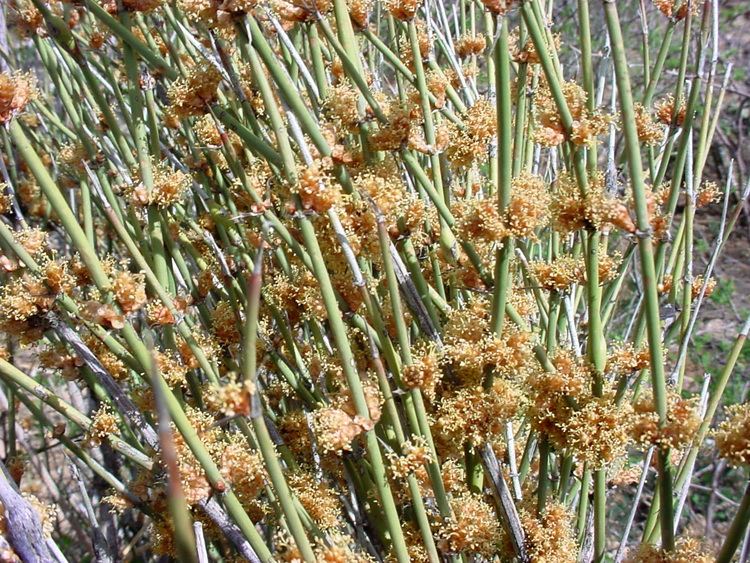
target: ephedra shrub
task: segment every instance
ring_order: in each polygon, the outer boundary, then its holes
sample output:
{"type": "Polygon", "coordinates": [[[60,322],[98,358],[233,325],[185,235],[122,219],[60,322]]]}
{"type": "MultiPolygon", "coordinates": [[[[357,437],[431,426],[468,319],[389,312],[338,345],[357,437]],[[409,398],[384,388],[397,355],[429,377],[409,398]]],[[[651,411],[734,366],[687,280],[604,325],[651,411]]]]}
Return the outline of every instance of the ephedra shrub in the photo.
{"type": "Polygon", "coordinates": [[[571,17],[570,2],[368,0],[11,0],[4,6],[11,34],[0,77],[2,163],[0,320],[4,342],[0,378],[9,409],[3,419],[5,468],[0,492],[3,560],[116,560],[391,561],[731,561],[746,534],[750,496],[729,504],[718,544],[696,539],[685,502],[706,452],[742,472],[750,459],[748,406],[735,405],[714,429],[750,324],[744,325],[709,381],[688,368],[687,357],[702,305],[715,286],[712,270],[743,208],[729,172],[712,182],[707,165],[730,70],[719,57],[719,2],[660,0],[653,5],[579,0],[571,17]],[[703,213],[719,218],[706,258],[697,252],[695,224],[703,213]]]}

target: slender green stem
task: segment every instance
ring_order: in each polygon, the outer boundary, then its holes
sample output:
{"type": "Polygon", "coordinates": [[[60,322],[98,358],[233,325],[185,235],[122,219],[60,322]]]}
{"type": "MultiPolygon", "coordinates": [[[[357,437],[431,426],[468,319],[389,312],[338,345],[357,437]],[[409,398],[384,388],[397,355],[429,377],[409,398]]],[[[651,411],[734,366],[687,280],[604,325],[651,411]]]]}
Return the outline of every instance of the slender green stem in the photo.
{"type": "MultiPolygon", "coordinates": [[[[650,222],[643,179],[639,140],[635,126],[635,117],[625,49],[616,4],[605,0],[604,9],[611,43],[621,111],[623,118],[623,131],[637,219],[638,242],[645,296],[646,315],[653,393],[660,424],[665,424],[667,419],[666,387],[661,339],[661,326],[659,308],[659,301],[650,222]]],[[[662,507],[660,520],[664,544],[669,551],[674,548],[674,534],[672,504],[672,480],[667,450],[660,448],[659,455],[660,462],[659,490],[662,507]]]]}

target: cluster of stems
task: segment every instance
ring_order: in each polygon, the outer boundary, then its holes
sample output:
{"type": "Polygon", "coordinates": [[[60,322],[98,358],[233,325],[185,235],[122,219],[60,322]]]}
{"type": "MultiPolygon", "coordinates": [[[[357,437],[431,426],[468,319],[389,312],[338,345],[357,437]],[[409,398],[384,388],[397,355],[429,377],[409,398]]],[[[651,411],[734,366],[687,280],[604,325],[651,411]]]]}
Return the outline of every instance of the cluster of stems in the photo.
{"type": "MultiPolygon", "coordinates": [[[[674,561],[711,556],[684,539],[684,503],[750,328],[749,318],[711,382],[689,372],[688,354],[715,265],[736,223],[750,187],[733,187],[731,168],[714,195],[703,177],[732,67],[719,64],[718,1],[641,2],[637,10],[613,0],[577,0],[574,17],[556,26],[561,9],[554,0],[385,0],[66,1],[11,0],[6,8],[12,39],[1,65],[8,80],[0,83],[2,201],[0,318],[6,346],[0,360],[0,381],[8,400],[5,465],[16,463],[27,446],[18,417],[28,416],[43,450],[63,451],[81,484],[71,501],[54,499],[87,537],[68,557],[89,551],[102,560],[118,560],[126,550],[198,560],[329,560],[674,561]],[[705,260],[697,255],[695,216],[712,199],[721,224],[705,260]],[[105,493],[123,503],[115,534],[101,533],[105,493]],[[22,77],[14,70],[33,70],[38,91],[19,107],[22,77]],[[641,29],[623,25],[618,8],[638,17],[641,29]],[[250,467],[227,461],[238,443],[250,467]],[[56,266],[75,282],[58,284],[56,266]]],[[[737,505],[715,560],[729,563],[747,537],[750,491],[737,505]]],[[[0,489],[7,531],[19,525],[8,506],[24,502],[0,489]]],[[[22,557],[29,544],[8,533],[10,545],[22,557]]],[[[49,541],[47,557],[64,560],[67,554],[49,541]]]]}

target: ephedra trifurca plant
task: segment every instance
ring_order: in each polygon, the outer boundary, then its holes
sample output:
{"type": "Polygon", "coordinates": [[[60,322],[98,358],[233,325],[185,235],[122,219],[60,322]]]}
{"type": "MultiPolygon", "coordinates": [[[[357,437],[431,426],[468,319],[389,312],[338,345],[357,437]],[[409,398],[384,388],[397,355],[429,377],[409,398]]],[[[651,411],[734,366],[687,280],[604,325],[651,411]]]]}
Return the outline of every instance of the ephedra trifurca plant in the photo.
{"type": "Polygon", "coordinates": [[[687,360],[702,306],[715,287],[714,268],[739,217],[748,190],[706,166],[732,68],[719,54],[721,13],[717,1],[459,0],[9,0],[4,7],[9,30],[1,63],[0,320],[3,338],[0,378],[5,403],[0,519],[2,560],[283,561],[591,561],[728,562],[745,549],[750,497],[736,489],[718,543],[696,536],[685,505],[705,451],[742,476],[750,460],[750,416],[747,405],[724,397],[750,327],[749,320],[714,362],[715,374],[694,373],[687,360]],[[705,252],[698,253],[695,222],[708,213],[720,224],[705,252]]]}

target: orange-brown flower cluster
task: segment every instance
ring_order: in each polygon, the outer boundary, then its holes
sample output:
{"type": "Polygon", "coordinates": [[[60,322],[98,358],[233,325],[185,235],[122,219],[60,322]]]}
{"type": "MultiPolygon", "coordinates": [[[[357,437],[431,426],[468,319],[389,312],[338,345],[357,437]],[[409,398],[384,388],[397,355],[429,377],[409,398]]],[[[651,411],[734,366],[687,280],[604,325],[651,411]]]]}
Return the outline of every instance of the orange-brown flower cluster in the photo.
{"type": "Polygon", "coordinates": [[[719,454],[731,464],[737,467],[750,464],[750,402],[739,405],[732,405],[726,408],[726,419],[720,425],[715,434],[716,443],[719,454]]]}
{"type": "Polygon", "coordinates": [[[502,531],[493,508],[478,495],[467,492],[453,498],[451,504],[453,511],[453,518],[444,522],[440,534],[440,548],[447,553],[464,554],[475,554],[487,559],[492,559],[499,547],[502,535],[502,531]]]}
{"type": "Polygon", "coordinates": [[[475,242],[481,241],[486,243],[497,242],[505,238],[506,230],[497,207],[497,202],[492,199],[480,199],[459,200],[455,202],[453,212],[456,219],[456,233],[461,240],[475,242]]]}
{"type": "MultiPolygon", "coordinates": [[[[509,37],[509,48],[511,53],[511,57],[516,63],[536,64],[540,64],[540,58],[532,39],[528,37],[523,45],[519,45],[519,34],[517,29],[512,31],[509,37]]],[[[560,34],[554,34],[553,39],[555,49],[559,49],[561,42],[560,34]]]]}
{"type": "Polygon", "coordinates": [[[442,352],[442,360],[449,367],[453,380],[460,386],[474,387],[480,385],[485,378],[487,369],[491,369],[495,375],[516,379],[523,371],[531,356],[531,335],[527,332],[509,327],[499,336],[490,330],[488,304],[483,300],[477,299],[464,309],[451,311],[445,326],[445,346],[442,352]]]}
{"type": "MultiPolygon", "coordinates": [[[[418,53],[425,67],[432,48],[433,40],[428,33],[426,25],[424,21],[416,19],[417,41],[418,53]]],[[[408,68],[413,71],[415,70],[414,53],[411,43],[408,37],[402,37],[398,42],[399,52],[399,56],[408,68]]],[[[415,97],[411,96],[412,101],[420,99],[415,97]]],[[[414,108],[419,111],[419,107],[414,108]]]]}
{"type": "Polygon", "coordinates": [[[445,151],[446,158],[457,168],[465,168],[478,161],[482,160],[487,157],[490,142],[497,135],[497,125],[494,105],[487,98],[481,98],[463,115],[464,129],[452,123],[448,126],[448,134],[450,142],[445,151]]]}
{"type": "Polygon", "coordinates": [[[381,414],[381,404],[382,398],[376,388],[367,384],[364,388],[369,415],[369,419],[357,414],[350,391],[346,390],[336,397],[332,405],[318,410],[313,413],[313,426],[320,449],[324,452],[336,452],[351,451],[353,440],[362,433],[371,430],[379,419],[381,414]]]}
{"type": "Polygon", "coordinates": [[[224,149],[224,142],[231,148],[228,150],[233,150],[236,156],[241,157],[243,153],[243,143],[239,136],[233,131],[224,129],[223,131],[219,129],[213,117],[209,115],[204,115],[193,124],[193,130],[200,141],[204,146],[204,150],[207,160],[201,160],[204,155],[199,155],[195,162],[191,161],[185,163],[192,168],[203,169],[209,162],[217,165],[222,169],[228,169],[228,164],[224,149]]]}
{"type": "Polygon", "coordinates": [[[542,563],[574,563],[577,559],[578,548],[572,523],[572,515],[563,504],[556,502],[548,502],[542,515],[538,516],[525,511],[521,513],[521,521],[525,535],[525,545],[531,561],[542,563]]]}
{"type": "Polygon", "coordinates": [[[630,420],[633,410],[629,404],[616,405],[610,396],[590,398],[573,413],[565,424],[566,444],[579,460],[587,463],[590,468],[597,469],[605,466],[617,458],[625,454],[625,449],[630,439],[630,420]]]}
{"type": "Polygon", "coordinates": [[[327,407],[314,412],[313,426],[321,449],[324,453],[335,452],[351,451],[353,439],[362,433],[373,429],[373,422],[356,414],[354,418],[340,408],[327,407]]]}
{"type": "Polygon", "coordinates": [[[656,123],[648,110],[641,104],[635,104],[635,123],[639,140],[645,144],[651,146],[658,145],[664,137],[664,132],[663,127],[656,123]]]}
{"type": "MultiPolygon", "coordinates": [[[[149,324],[162,326],[175,324],[176,320],[172,311],[157,298],[147,303],[146,308],[146,313],[149,324]]],[[[173,300],[175,309],[180,313],[184,313],[193,300],[190,296],[179,296],[173,300]]]]}
{"type": "MultiPolygon", "coordinates": [[[[316,560],[322,563],[374,563],[376,560],[367,554],[362,552],[360,547],[353,542],[349,536],[339,533],[329,534],[327,541],[317,540],[314,549],[316,560]]],[[[297,558],[292,561],[300,561],[303,559],[297,558]]]]}
{"type": "Polygon", "coordinates": [[[24,179],[17,184],[16,189],[16,195],[20,204],[32,215],[38,217],[45,216],[47,206],[39,187],[33,179],[24,179]]]}
{"type": "Polygon", "coordinates": [[[153,353],[158,371],[170,386],[170,387],[187,389],[187,368],[181,360],[178,353],[172,350],[162,351],[156,349],[153,353]]]}
{"type": "Polygon", "coordinates": [[[238,319],[230,302],[222,300],[216,304],[212,313],[212,327],[214,335],[219,342],[223,345],[228,346],[239,342],[241,337],[238,319]]]}
{"type": "Polygon", "coordinates": [[[0,74],[0,123],[8,123],[12,117],[23,110],[26,106],[36,95],[36,81],[30,73],[23,73],[17,72],[13,74],[5,73],[0,74]]]}
{"type": "Polygon", "coordinates": [[[24,250],[32,256],[36,256],[42,252],[46,251],[49,247],[48,242],[48,233],[40,228],[27,228],[16,232],[14,234],[15,241],[22,246],[24,250]]]}
{"type": "Polygon", "coordinates": [[[7,184],[3,182],[0,182],[0,215],[8,213],[11,209],[12,203],[12,199],[10,195],[6,192],[7,188],[7,184]]]}
{"type": "Polygon", "coordinates": [[[254,384],[251,380],[246,380],[241,382],[235,382],[212,386],[204,398],[208,408],[213,411],[230,417],[239,416],[249,416],[251,413],[251,406],[252,396],[257,392],[254,384]]]}
{"type": "Polygon", "coordinates": [[[153,187],[149,190],[142,182],[138,184],[132,189],[131,200],[135,205],[141,206],[152,205],[161,208],[166,208],[179,202],[190,187],[192,183],[190,176],[181,171],[172,168],[164,162],[152,164],[153,187]]]}
{"type": "Polygon", "coordinates": [[[372,0],[347,0],[347,4],[352,22],[355,25],[355,29],[361,30],[366,29],[368,25],[369,15],[371,8],[372,0]]]}
{"type": "MultiPolygon", "coordinates": [[[[435,70],[430,70],[426,72],[426,81],[427,91],[435,98],[430,100],[431,107],[435,109],[440,109],[445,106],[448,83],[447,76],[444,72],[435,70]]],[[[421,94],[416,88],[409,92],[408,100],[415,108],[420,107],[421,101],[421,94]]],[[[440,138],[446,136],[447,130],[443,127],[439,127],[436,132],[437,139],[436,143],[438,147],[442,147],[446,144],[445,140],[440,138]]]]}
{"type": "Polygon", "coordinates": [[[278,430],[284,441],[296,458],[300,460],[304,463],[312,462],[312,440],[311,442],[313,415],[309,414],[309,425],[308,422],[308,417],[303,411],[295,410],[287,413],[278,419],[278,430]]]}
{"type": "Polygon", "coordinates": [[[76,285],[76,281],[66,260],[41,259],[40,261],[42,266],[42,270],[41,274],[44,280],[44,283],[53,293],[70,295],[76,285]]]}
{"type": "Polygon", "coordinates": [[[5,321],[26,321],[32,317],[46,312],[51,308],[56,295],[48,288],[41,277],[33,274],[23,273],[12,278],[4,283],[0,289],[0,317],[5,321]]]}
{"type": "Polygon", "coordinates": [[[628,233],[635,233],[636,227],[624,202],[606,193],[603,174],[598,173],[590,176],[586,194],[583,195],[573,175],[565,173],[558,176],[556,189],[552,197],[551,212],[554,226],[563,233],[570,233],[580,229],[604,230],[612,225],[628,233]]]}
{"type": "Polygon", "coordinates": [[[664,16],[679,21],[687,17],[689,10],[693,16],[697,16],[699,13],[701,4],[698,2],[691,2],[684,0],[654,0],[654,4],[664,16]]]}
{"type": "Polygon", "coordinates": [[[481,386],[463,388],[453,393],[446,393],[436,410],[436,420],[433,430],[433,435],[446,452],[455,452],[456,448],[462,451],[462,443],[469,443],[475,446],[480,446],[488,440],[501,436],[506,422],[516,416],[523,404],[523,395],[513,383],[496,377],[490,389],[486,390],[481,386]]]}
{"type": "Polygon", "coordinates": [[[114,379],[119,380],[123,380],[129,376],[129,371],[125,363],[120,359],[110,350],[106,346],[101,340],[92,335],[84,340],[88,348],[94,353],[101,364],[114,379]]]}
{"type": "Polygon", "coordinates": [[[44,23],[44,19],[42,13],[36,8],[31,0],[9,0],[7,14],[9,27],[15,31],[20,37],[28,37],[43,33],[44,23]]]}
{"type": "MultiPolygon", "coordinates": [[[[194,329],[193,334],[193,338],[197,346],[199,346],[204,355],[209,361],[213,361],[219,356],[220,350],[220,345],[212,336],[200,330],[194,329]]],[[[180,338],[177,343],[177,350],[183,363],[187,369],[195,369],[200,366],[189,344],[184,339],[180,338]]]]}
{"type": "Polygon", "coordinates": [[[228,439],[219,458],[219,464],[222,477],[228,482],[243,504],[253,501],[263,491],[266,481],[266,472],[263,460],[259,453],[250,451],[246,439],[238,434],[233,434],[228,439]]]}
{"type": "Polygon", "coordinates": [[[606,372],[625,375],[651,367],[650,366],[650,355],[648,347],[642,347],[637,350],[630,343],[614,347],[610,350],[606,366],[606,372]]]}
{"type": "Polygon", "coordinates": [[[170,85],[168,92],[170,102],[169,111],[174,117],[181,118],[193,116],[200,116],[207,112],[207,106],[211,104],[216,100],[218,87],[221,80],[221,76],[217,69],[208,63],[202,66],[194,66],[189,69],[186,77],[178,79],[170,85]]]}
{"type": "Polygon", "coordinates": [[[77,378],[79,368],[84,364],[77,356],[68,353],[64,346],[59,345],[45,348],[39,355],[40,365],[47,369],[61,370],[61,375],[67,380],[72,381],[77,378]]]}
{"type": "Polygon", "coordinates": [[[609,472],[607,482],[609,487],[626,487],[638,483],[643,471],[642,467],[638,465],[632,465],[628,466],[623,463],[622,465],[613,464],[612,469],[614,470],[609,472]]]}
{"type": "Polygon", "coordinates": [[[288,474],[287,479],[292,491],[313,521],[320,529],[327,532],[334,531],[339,527],[342,510],[341,503],[335,490],[322,482],[317,482],[315,477],[307,471],[300,471],[288,474]]]}
{"type": "Polygon", "coordinates": [[[560,255],[551,262],[537,261],[530,263],[530,269],[533,275],[541,287],[547,291],[562,293],[568,291],[573,284],[579,284],[585,282],[585,265],[582,258],[569,255],[560,255]]]}
{"type": "MultiPolygon", "coordinates": [[[[408,192],[401,177],[392,160],[387,160],[376,167],[369,167],[355,178],[355,187],[366,199],[372,201],[383,218],[389,234],[394,237],[418,233],[426,215],[425,203],[415,194],[408,192]]],[[[356,238],[360,240],[360,247],[367,246],[367,242],[377,239],[375,228],[375,216],[367,200],[364,206],[359,207],[357,222],[351,224],[356,238]]],[[[350,220],[354,220],[354,212],[358,209],[352,209],[348,214],[350,220]]],[[[371,249],[373,254],[379,254],[379,247],[371,249]]]]}
{"type": "Polygon", "coordinates": [[[668,219],[662,207],[667,201],[671,189],[669,184],[662,184],[656,188],[646,187],[646,199],[649,224],[653,236],[657,239],[662,239],[667,236],[668,219]]]}
{"type": "Polygon", "coordinates": [[[531,356],[532,340],[532,334],[517,327],[508,326],[500,336],[494,334],[486,338],[483,343],[482,358],[484,369],[490,368],[494,375],[511,379],[518,378],[525,368],[531,356]]]}
{"type": "Polygon", "coordinates": [[[519,238],[535,238],[537,230],[545,225],[549,217],[549,210],[551,202],[551,198],[543,179],[539,176],[524,172],[512,180],[511,200],[506,209],[504,221],[506,231],[509,235],[519,238]]]}
{"type": "Polygon", "coordinates": [[[492,13],[498,15],[503,15],[507,13],[507,11],[511,9],[516,2],[516,0],[481,0],[487,10],[492,13]]]}
{"type": "Polygon", "coordinates": [[[536,101],[535,114],[538,126],[534,133],[535,140],[543,146],[552,147],[557,146],[568,139],[577,145],[587,145],[595,142],[597,136],[605,134],[612,119],[596,111],[592,112],[587,107],[587,94],[576,82],[565,82],[562,87],[568,109],[572,118],[572,123],[570,131],[566,131],[560,113],[550,90],[545,85],[537,94],[536,101]]]}
{"type": "Polygon", "coordinates": [[[79,140],[75,142],[67,143],[61,147],[58,153],[58,162],[64,171],[74,176],[84,170],[84,162],[88,160],[88,152],[84,146],[79,140]]]}
{"type": "MultiPolygon", "coordinates": [[[[208,413],[188,407],[185,413],[191,425],[195,430],[202,444],[219,468],[223,478],[227,481],[224,486],[232,486],[243,501],[251,500],[263,490],[265,476],[264,465],[258,454],[251,452],[244,438],[240,436],[225,436],[221,428],[214,424],[214,418],[208,413]]],[[[183,492],[187,503],[191,506],[207,498],[212,493],[212,486],[209,482],[203,468],[182,436],[173,426],[172,435],[177,456],[177,463],[183,492]]]]}
{"type": "Polygon", "coordinates": [[[417,146],[424,144],[424,138],[419,138],[421,134],[418,130],[420,115],[418,107],[412,104],[406,105],[397,99],[393,99],[386,104],[384,109],[388,124],[381,124],[378,130],[373,133],[370,140],[373,147],[381,151],[396,151],[408,145],[417,146]]]}
{"type": "Polygon", "coordinates": [[[538,432],[549,437],[550,441],[562,449],[568,446],[567,425],[574,413],[576,405],[590,397],[591,375],[589,367],[582,359],[577,357],[568,349],[562,348],[550,359],[555,369],[551,372],[537,371],[530,374],[526,381],[526,387],[530,390],[531,402],[528,412],[532,427],[538,432]]]}
{"type": "Polygon", "coordinates": [[[154,10],[162,6],[163,0],[122,0],[122,4],[124,9],[129,11],[138,12],[149,12],[154,10]]]}
{"type": "Polygon", "coordinates": [[[324,321],[328,316],[315,277],[306,269],[296,266],[292,266],[289,276],[279,273],[267,282],[263,289],[264,298],[268,299],[281,310],[286,312],[291,322],[295,324],[302,318],[315,318],[324,321]]]}
{"type": "MultiPolygon", "coordinates": [[[[692,299],[697,299],[699,296],[705,280],[704,276],[696,276],[693,281],[691,287],[691,293],[692,299]]],[[[705,291],[705,297],[710,297],[716,287],[717,283],[715,279],[712,277],[705,282],[706,286],[705,291]]]]}
{"type": "Polygon", "coordinates": [[[408,21],[414,18],[421,4],[421,0],[386,0],[385,7],[392,16],[402,21],[408,21]]]}
{"type": "Polygon", "coordinates": [[[697,402],[693,399],[684,399],[671,390],[667,396],[667,416],[664,424],[660,424],[654,400],[652,395],[645,395],[637,400],[633,405],[634,410],[633,425],[633,435],[636,441],[644,447],[655,445],[659,447],[679,449],[691,443],[701,422],[697,409],[697,402]]]}
{"type": "Polygon", "coordinates": [[[466,34],[462,35],[455,43],[456,52],[460,58],[467,58],[467,57],[481,54],[484,50],[486,46],[486,39],[481,33],[476,35],[466,34]]]}
{"type": "Polygon", "coordinates": [[[340,189],[328,175],[317,166],[312,166],[301,171],[299,177],[299,182],[295,189],[299,195],[303,209],[310,210],[320,213],[325,213],[340,201],[342,194],[340,189]]]}
{"type": "Polygon", "coordinates": [[[397,478],[405,478],[417,471],[432,460],[432,456],[429,447],[425,438],[412,436],[409,440],[405,441],[401,446],[402,454],[398,455],[392,452],[388,452],[388,457],[393,475],[397,478]]]}
{"type": "Polygon", "coordinates": [[[125,271],[119,271],[113,277],[112,284],[116,299],[123,312],[127,314],[138,310],[146,304],[147,299],[145,285],[145,274],[141,273],[133,273],[125,271]]]}
{"type": "Polygon", "coordinates": [[[436,388],[442,377],[442,370],[440,366],[438,354],[433,346],[426,345],[422,345],[415,348],[412,354],[412,363],[404,367],[401,374],[403,384],[408,388],[419,388],[429,400],[434,400],[435,396],[436,388]]]}
{"type": "Polygon", "coordinates": [[[678,127],[681,126],[684,121],[686,114],[686,105],[684,99],[681,99],[679,104],[676,104],[673,96],[669,94],[656,105],[655,109],[658,120],[665,125],[671,125],[674,120],[674,125],[678,127]]]}
{"type": "Polygon", "coordinates": [[[331,4],[330,0],[274,0],[272,3],[273,8],[280,18],[288,27],[298,22],[310,22],[314,21],[331,9],[331,4]]]}
{"type": "Polygon", "coordinates": [[[616,251],[614,252],[608,251],[605,241],[600,246],[599,250],[598,273],[599,283],[602,284],[611,281],[617,277],[620,272],[620,268],[622,261],[622,254],[616,251]]]}
{"type": "Polygon", "coordinates": [[[97,446],[108,439],[110,436],[118,433],[118,420],[108,405],[104,404],[94,413],[91,423],[87,431],[85,441],[92,446],[97,446]]]}
{"type": "Polygon", "coordinates": [[[90,300],[83,303],[81,310],[81,316],[88,321],[98,324],[107,328],[111,328],[117,330],[122,329],[125,325],[125,316],[113,305],[109,303],[102,303],[96,300],[90,300]]]}
{"type": "Polygon", "coordinates": [[[713,556],[708,553],[702,548],[699,540],[694,538],[680,538],[673,550],[669,551],[652,544],[644,543],[630,552],[625,560],[626,563],[711,563],[715,560],[713,556]]]}
{"type": "Polygon", "coordinates": [[[360,120],[358,109],[359,93],[352,85],[347,82],[343,82],[337,85],[332,86],[329,90],[323,106],[324,111],[333,118],[335,124],[344,131],[355,130],[360,120]]]}
{"type": "Polygon", "coordinates": [[[257,4],[257,0],[179,0],[178,4],[180,7],[190,19],[201,22],[209,27],[230,28],[234,23],[234,16],[240,16],[252,11],[257,4]]]}
{"type": "Polygon", "coordinates": [[[696,205],[698,208],[707,206],[713,203],[720,201],[722,197],[722,192],[718,185],[714,182],[706,182],[697,190],[696,197],[696,205]]]}

